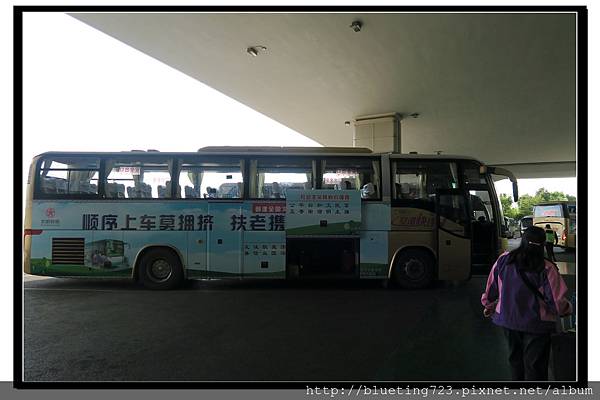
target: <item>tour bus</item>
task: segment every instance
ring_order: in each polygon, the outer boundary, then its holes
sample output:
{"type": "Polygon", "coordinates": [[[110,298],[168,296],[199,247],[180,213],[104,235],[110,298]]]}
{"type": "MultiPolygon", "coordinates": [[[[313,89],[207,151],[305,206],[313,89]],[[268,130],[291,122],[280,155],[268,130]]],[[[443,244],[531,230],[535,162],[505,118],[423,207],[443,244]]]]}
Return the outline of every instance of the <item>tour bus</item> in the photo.
{"type": "Polygon", "coordinates": [[[565,201],[554,201],[552,202],[545,202],[535,205],[533,209],[533,224],[544,229],[548,223],[557,234],[558,238],[558,246],[568,249],[576,249],[576,203],[565,201]]]}
{"type": "Polygon", "coordinates": [[[50,152],[34,157],[29,171],[24,236],[24,271],[29,274],[51,276],[128,276],[153,289],[176,288],[184,279],[245,278],[355,278],[388,280],[407,288],[423,288],[435,280],[464,280],[470,278],[472,267],[488,269],[506,245],[504,220],[494,187],[492,174],[507,176],[512,180],[515,200],[517,196],[516,180],[509,171],[487,166],[470,157],[387,153],[377,154],[363,148],[290,148],[206,147],[197,152],[175,153],[144,151],[104,153],[50,152]]]}

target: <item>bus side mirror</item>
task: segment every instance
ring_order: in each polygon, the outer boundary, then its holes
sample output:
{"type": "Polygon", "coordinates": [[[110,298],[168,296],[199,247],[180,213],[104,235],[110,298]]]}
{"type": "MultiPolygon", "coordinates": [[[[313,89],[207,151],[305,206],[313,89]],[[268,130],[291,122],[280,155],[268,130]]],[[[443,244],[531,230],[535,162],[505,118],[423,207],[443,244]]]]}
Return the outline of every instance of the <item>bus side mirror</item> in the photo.
{"type": "Polygon", "coordinates": [[[513,202],[517,202],[519,198],[518,190],[518,186],[517,182],[513,182],[512,184],[513,190],[513,202]]]}

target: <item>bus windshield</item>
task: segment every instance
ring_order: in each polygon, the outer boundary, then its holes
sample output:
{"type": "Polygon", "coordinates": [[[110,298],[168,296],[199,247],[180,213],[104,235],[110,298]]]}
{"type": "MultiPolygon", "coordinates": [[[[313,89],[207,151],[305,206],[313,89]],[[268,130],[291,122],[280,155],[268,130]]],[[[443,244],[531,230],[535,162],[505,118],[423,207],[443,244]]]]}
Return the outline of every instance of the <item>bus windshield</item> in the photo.
{"type": "Polygon", "coordinates": [[[562,217],[563,215],[562,207],[559,203],[554,205],[539,205],[534,207],[534,217],[562,217]]]}

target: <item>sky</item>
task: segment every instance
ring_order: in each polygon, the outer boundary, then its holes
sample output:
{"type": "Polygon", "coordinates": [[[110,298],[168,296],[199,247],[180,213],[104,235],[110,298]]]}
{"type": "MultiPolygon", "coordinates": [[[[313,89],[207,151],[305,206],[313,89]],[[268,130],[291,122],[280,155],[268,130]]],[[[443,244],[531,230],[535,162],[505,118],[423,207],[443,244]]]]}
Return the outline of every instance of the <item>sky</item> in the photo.
{"type": "Polygon", "coordinates": [[[194,151],[203,146],[224,145],[321,146],[318,143],[230,98],[194,79],[65,14],[57,13],[26,13],[24,19],[24,116],[24,161],[27,165],[34,155],[50,150],[81,151],[119,151],[137,149],[156,149],[162,151],[194,151]]]}
{"type": "MultiPolygon", "coordinates": [[[[517,179],[520,195],[527,194],[534,195],[539,188],[544,188],[551,192],[558,191],[567,194],[575,196],[577,195],[577,183],[576,178],[542,178],[538,179],[517,179]]],[[[512,196],[512,185],[508,179],[506,179],[495,182],[496,189],[498,194],[506,194],[512,196]]]]}

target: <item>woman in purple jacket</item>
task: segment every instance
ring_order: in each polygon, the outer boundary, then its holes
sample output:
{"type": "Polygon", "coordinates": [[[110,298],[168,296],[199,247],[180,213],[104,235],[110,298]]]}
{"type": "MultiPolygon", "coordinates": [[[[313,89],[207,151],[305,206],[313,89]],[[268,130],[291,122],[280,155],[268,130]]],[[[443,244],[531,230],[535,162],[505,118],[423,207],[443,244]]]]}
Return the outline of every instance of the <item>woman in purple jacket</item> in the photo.
{"type": "Polygon", "coordinates": [[[488,278],[485,292],[481,299],[486,317],[491,316],[494,323],[503,328],[509,347],[509,360],[513,380],[534,380],[543,381],[548,379],[548,368],[551,334],[556,331],[556,323],[559,317],[570,314],[573,310],[570,302],[565,298],[567,287],[559,273],[557,266],[544,258],[545,231],[538,227],[530,227],[523,234],[520,246],[516,249],[501,255],[493,266],[488,278]]]}

